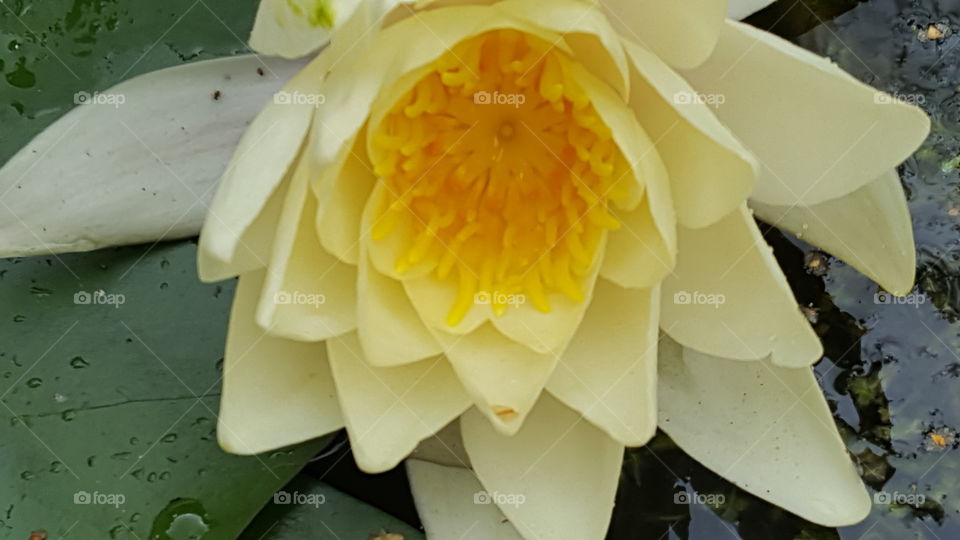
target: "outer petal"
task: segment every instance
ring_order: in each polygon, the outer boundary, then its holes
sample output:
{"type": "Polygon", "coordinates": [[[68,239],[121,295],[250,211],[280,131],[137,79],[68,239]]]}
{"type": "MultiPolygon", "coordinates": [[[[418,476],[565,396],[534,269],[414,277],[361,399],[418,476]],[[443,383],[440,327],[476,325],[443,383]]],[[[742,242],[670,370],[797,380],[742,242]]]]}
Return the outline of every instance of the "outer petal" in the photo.
{"type": "Polygon", "coordinates": [[[257,322],[273,335],[304,341],[318,341],[353,330],[356,326],[356,268],[341,261],[324,250],[317,237],[315,223],[317,203],[308,186],[309,171],[305,160],[300,159],[295,166],[282,212],[278,222],[266,279],[257,313],[257,322]]]}
{"type": "Polygon", "coordinates": [[[349,17],[361,2],[361,0],[309,0],[305,2],[284,0],[261,0],[259,6],[250,38],[250,47],[261,54],[291,58],[295,58],[306,55],[317,50],[328,41],[334,26],[340,24],[349,17]],[[307,4],[307,9],[302,9],[303,4],[307,4]]]}
{"type": "Polygon", "coordinates": [[[723,103],[718,107],[718,116],[747,146],[764,166],[752,198],[767,204],[790,205],[798,203],[810,205],[845,195],[860,188],[901,162],[917,148],[929,132],[929,119],[921,110],[885,95],[858,81],[827,59],[815,55],[780,38],[741,23],[727,21],[716,51],[705,64],[685,74],[697,90],[711,96],[722,96],[723,103]]]}
{"type": "Polygon", "coordinates": [[[775,366],[766,361],[745,363],[707,356],[679,346],[665,338],[660,354],[660,427],[684,450],[707,467],[749,492],[814,522],[831,527],[848,525],[861,521],[871,509],[870,499],[847,454],[815,377],[809,368],[792,369],[775,366]]]}
{"type": "Polygon", "coordinates": [[[241,56],[193,63],[140,76],[95,94],[78,93],[75,98],[86,100],[43,131],[0,169],[0,256],[8,256],[97,249],[106,246],[194,236],[203,221],[210,192],[256,110],[304,64],[241,56]],[[222,93],[216,101],[212,97],[218,89],[222,93]]]}
{"type": "Polygon", "coordinates": [[[522,540],[521,536],[493,503],[474,473],[469,469],[445,466],[409,458],[406,462],[406,468],[419,516],[430,539],[481,540],[522,540]]]}
{"type": "Polygon", "coordinates": [[[460,380],[474,401],[478,410],[485,415],[499,432],[510,435],[517,432],[541,395],[544,386],[555,368],[558,358],[554,355],[536,353],[527,347],[505,337],[490,325],[486,324],[466,336],[454,336],[440,332],[433,333],[443,347],[460,380]]]}
{"type": "Polygon", "coordinates": [[[678,68],[690,68],[699,65],[709,57],[718,39],[726,13],[726,1],[712,0],[598,0],[614,26],[625,38],[642,44],[672,66],[678,68]]]}
{"type": "Polygon", "coordinates": [[[358,335],[366,360],[373,366],[394,366],[413,362],[440,354],[443,350],[424,324],[411,304],[400,282],[379,273],[369,261],[364,249],[360,256],[360,263],[357,286],[358,296],[357,318],[358,322],[358,335]]]}
{"type": "Polygon", "coordinates": [[[820,359],[822,352],[821,343],[800,310],[784,276],[749,212],[745,206],[717,223],[702,229],[681,229],[680,240],[682,248],[674,274],[665,280],[663,286],[661,329],[685,346],[724,358],[759,359],[771,355],[774,364],[791,367],[806,366],[820,359]]]}
{"type": "Polygon", "coordinates": [[[686,227],[697,228],[711,224],[740,206],[753,189],[759,166],[751,155],[719,121],[699,94],[680,76],[649,51],[633,43],[624,42],[634,69],[631,89],[630,104],[638,120],[656,144],[657,151],[666,166],[679,222],[686,227]]]}
{"type": "Polygon", "coordinates": [[[904,296],[913,288],[916,258],[910,214],[898,174],[893,170],[848,195],[811,206],[777,206],[754,202],[750,204],[758,218],[795,234],[802,239],[839,257],[895,294],[904,296]]]}
{"type": "Polygon", "coordinates": [[[277,93],[249,126],[224,173],[210,208],[201,233],[198,256],[199,276],[206,281],[217,281],[249,270],[264,267],[264,262],[250,236],[258,233],[249,229],[275,192],[299,153],[316,107],[307,100],[292,97],[302,95],[315,95],[322,87],[322,82],[330,61],[329,55],[323,54],[315,59],[285,86],[281,93],[277,93]]]}
{"type": "Polygon", "coordinates": [[[420,441],[434,434],[459,415],[470,405],[470,400],[444,357],[438,357],[406,366],[383,368],[371,367],[363,360],[360,344],[354,332],[327,341],[327,348],[354,457],[359,467],[367,473],[383,472],[394,467],[412,451],[420,441]]]}
{"type": "Polygon", "coordinates": [[[594,298],[581,326],[547,384],[548,391],[604,431],[615,440],[627,446],[642,446],[656,433],[656,375],[660,289],[624,289],[600,279],[597,284],[594,298]]]}
{"type": "Polygon", "coordinates": [[[623,447],[570,409],[547,394],[538,403],[524,428],[514,436],[509,437],[495,431],[476,410],[472,409],[461,418],[463,440],[478,478],[489,493],[494,494],[501,510],[526,539],[545,538],[563,540],[602,538],[609,524],[622,463],[623,447]]]}
{"type": "Polygon", "coordinates": [[[741,20],[773,3],[776,0],[729,0],[727,11],[728,18],[736,20],[741,20]]]}
{"type": "Polygon", "coordinates": [[[260,453],[317,437],[341,428],[343,424],[332,377],[323,344],[304,343],[271,337],[254,323],[254,312],[265,272],[259,271],[241,276],[232,309],[224,359],[223,386],[217,433],[220,446],[228,452],[245,455],[260,453]]]}

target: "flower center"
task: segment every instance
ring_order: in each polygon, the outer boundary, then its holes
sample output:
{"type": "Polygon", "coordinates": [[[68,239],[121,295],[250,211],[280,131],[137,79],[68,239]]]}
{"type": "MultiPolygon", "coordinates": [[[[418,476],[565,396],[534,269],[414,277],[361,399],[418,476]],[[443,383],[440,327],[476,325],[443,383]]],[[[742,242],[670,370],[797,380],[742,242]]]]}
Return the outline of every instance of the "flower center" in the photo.
{"type": "Polygon", "coordinates": [[[629,168],[586,93],[570,76],[572,60],[561,50],[534,36],[511,30],[497,30],[463,41],[427,68],[427,73],[390,109],[374,133],[371,146],[375,171],[387,189],[371,235],[377,241],[405,227],[410,240],[396,258],[396,270],[401,273],[416,265],[427,264],[438,280],[457,279],[458,293],[446,320],[452,327],[459,323],[476,303],[489,303],[498,316],[520,297],[542,312],[551,311],[550,295],[559,293],[574,301],[584,300],[583,284],[594,263],[604,233],[621,225],[609,212],[608,203],[628,196],[629,168]]]}

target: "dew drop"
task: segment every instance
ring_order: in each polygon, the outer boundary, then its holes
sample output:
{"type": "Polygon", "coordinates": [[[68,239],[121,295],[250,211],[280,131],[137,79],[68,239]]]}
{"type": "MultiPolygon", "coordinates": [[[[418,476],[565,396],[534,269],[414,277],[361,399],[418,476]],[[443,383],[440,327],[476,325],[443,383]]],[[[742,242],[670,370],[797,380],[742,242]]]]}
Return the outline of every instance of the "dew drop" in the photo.
{"type": "Polygon", "coordinates": [[[70,366],[75,369],[82,369],[87,367],[91,364],[81,356],[76,356],[70,360],[70,366]]]}
{"type": "Polygon", "coordinates": [[[69,410],[64,411],[61,415],[62,420],[67,421],[72,421],[76,416],[76,411],[72,409],[67,409],[69,410]]]}
{"type": "Polygon", "coordinates": [[[41,378],[34,377],[34,378],[29,379],[26,383],[28,387],[32,388],[36,388],[42,385],[43,382],[41,378]]]}
{"type": "Polygon", "coordinates": [[[172,443],[176,441],[177,439],[177,434],[173,433],[172,433],[165,435],[161,440],[162,442],[167,443],[172,443]]]}

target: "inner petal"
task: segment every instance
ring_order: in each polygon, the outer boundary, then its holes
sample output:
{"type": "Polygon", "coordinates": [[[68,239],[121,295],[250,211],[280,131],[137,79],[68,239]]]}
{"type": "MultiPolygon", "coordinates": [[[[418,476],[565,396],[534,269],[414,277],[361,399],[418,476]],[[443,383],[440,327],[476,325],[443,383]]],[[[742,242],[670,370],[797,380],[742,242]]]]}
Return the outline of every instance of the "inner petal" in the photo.
{"type": "Polygon", "coordinates": [[[514,304],[529,302],[540,312],[551,312],[550,293],[558,292],[575,301],[584,300],[584,279],[593,263],[604,232],[621,226],[608,205],[627,198],[635,184],[630,168],[587,95],[570,75],[572,61],[562,50],[534,36],[513,30],[496,30],[464,40],[434,62],[408,92],[396,102],[375,129],[370,147],[375,172],[388,192],[378,210],[371,234],[375,242],[404,229],[409,240],[395,258],[396,272],[401,273],[415,265],[427,265],[437,280],[456,280],[459,291],[445,322],[455,327],[474,306],[487,303],[497,316],[514,304]]]}

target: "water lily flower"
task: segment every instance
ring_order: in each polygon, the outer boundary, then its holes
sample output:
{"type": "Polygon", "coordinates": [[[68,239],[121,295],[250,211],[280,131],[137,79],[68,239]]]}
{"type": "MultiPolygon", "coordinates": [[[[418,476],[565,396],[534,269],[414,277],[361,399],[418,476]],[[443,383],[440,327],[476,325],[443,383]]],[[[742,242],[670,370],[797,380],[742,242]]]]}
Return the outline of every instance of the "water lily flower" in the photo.
{"type": "Polygon", "coordinates": [[[755,215],[841,258],[896,295],[910,292],[915,274],[910,217],[895,168],[923,142],[930,124],[922,111],[856,81],[829,61],[736,20],[770,1],[664,0],[526,0],[435,2],[263,0],[251,42],[259,51],[293,59],[320,50],[314,58],[286,61],[244,57],[186,65],[137,78],[105,92],[126,95],[124,106],[81,106],[45,131],[1,170],[3,255],[79,250],[195,234],[201,220],[198,272],[208,282],[239,276],[226,347],[218,440],[229,453],[255,454],[346,428],[358,466],[371,473],[391,469],[417,450],[407,467],[426,531],[434,538],[603,538],[610,519],[624,448],[645,445],[659,427],[694,458],[741,488],[809,520],[833,527],[858,522],[869,512],[870,500],[847,454],[811,368],[823,351],[756,224],[755,215]]]}

